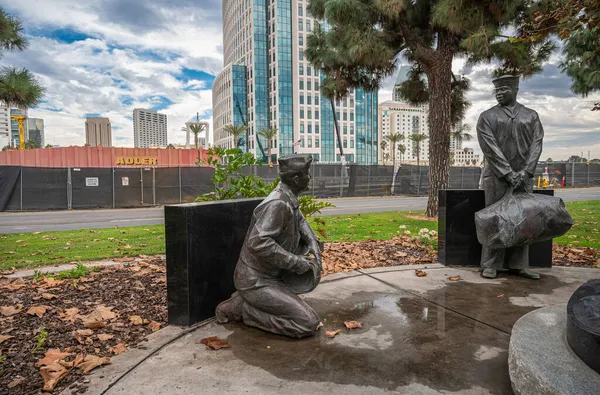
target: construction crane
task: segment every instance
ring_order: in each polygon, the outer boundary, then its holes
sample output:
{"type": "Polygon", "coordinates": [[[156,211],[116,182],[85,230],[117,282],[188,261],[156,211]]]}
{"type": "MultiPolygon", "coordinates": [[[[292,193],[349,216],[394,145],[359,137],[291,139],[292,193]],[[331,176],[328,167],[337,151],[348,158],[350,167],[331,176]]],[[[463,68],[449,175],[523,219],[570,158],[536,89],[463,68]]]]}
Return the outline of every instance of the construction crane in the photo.
{"type": "Polygon", "coordinates": [[[24,150],[25,148],[25,138],[23,122],[24,123],[25,116],[21,115],[11,115],[12,116],[10,117],[18,122],[19,138],[19,150],[24,150]]]}

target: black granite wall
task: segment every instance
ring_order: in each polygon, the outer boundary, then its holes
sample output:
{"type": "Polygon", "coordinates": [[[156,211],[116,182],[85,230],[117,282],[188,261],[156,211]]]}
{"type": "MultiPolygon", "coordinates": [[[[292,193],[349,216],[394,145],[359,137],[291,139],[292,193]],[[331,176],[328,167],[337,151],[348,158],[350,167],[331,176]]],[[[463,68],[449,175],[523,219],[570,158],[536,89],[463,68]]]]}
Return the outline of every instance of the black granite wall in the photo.
{"type": "MultiPolygon", "coordinates": [[[[474,214],[485,207],[484,190],[439,190],[438,252],[439,263],[446,265],[480,266],[481,252],[482,248],[477,239],[474,214]]],[[[529,255],[529,266],[534,267],[552,267],[552,240],[531,244],[529,255]]],[[[534,190],[534,193],[540,193],[553,196],[555,190],[534,190]]]]}
{"type": "Polygon", "coordinates": [[[195,203],[165,206],[165,219],[167,270],[168,321],[170,325],[189,326],[213,316],[217,304],[226,299],[234,292],[233,275],[236,263],[254,210],[263,198],[213,202],[195,203]]]}

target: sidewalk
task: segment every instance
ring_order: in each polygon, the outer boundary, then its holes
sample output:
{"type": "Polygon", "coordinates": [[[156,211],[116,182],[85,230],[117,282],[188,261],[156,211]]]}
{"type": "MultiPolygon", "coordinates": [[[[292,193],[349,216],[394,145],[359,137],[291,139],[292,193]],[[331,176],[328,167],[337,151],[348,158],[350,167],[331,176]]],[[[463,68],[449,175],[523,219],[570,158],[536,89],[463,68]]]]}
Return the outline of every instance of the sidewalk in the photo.
{"type": "MultiPolygon", "coordinates": [[[[168,327],[151,336],[148,343],[112,359],[114,363],[97,370],[89,377],[88,394],[184,394],[215,393],[241,394],[382,394],[389,393],[412,394],[511,394],[507,362],[507,349],[512,326],[522,315],[537,308],[566,302],[574,290],[587,279],[600,277],[600,269],[557,268],[537,270],[544,275],[539,282],[507,276],[485,281],[474,268],[451,268],[434,264],[371,269],[327,276],[314,292],[305,296],[308,303],[316,309],[325,325],[315,337],[302,340],[292,340],[238,324],[219,325],[211,321],[193,329],[168,327]],[[198,341],[211,335],[226,339],[233,348],[216,351],[208,350],[198,341]],[[359,320],[364,328],[347,331],[342,324],[347,320],[359,320]],[[334,339],[324,337],[325,329],[342,329],[334,339]],[[426,268],[427,277],[415,277],[415,268],[426,268]],[[448,276],[461,276],[461,281],[449,281],[448,276]]],[[[74,393],[68,389],[63,394],[74,393]]]]}

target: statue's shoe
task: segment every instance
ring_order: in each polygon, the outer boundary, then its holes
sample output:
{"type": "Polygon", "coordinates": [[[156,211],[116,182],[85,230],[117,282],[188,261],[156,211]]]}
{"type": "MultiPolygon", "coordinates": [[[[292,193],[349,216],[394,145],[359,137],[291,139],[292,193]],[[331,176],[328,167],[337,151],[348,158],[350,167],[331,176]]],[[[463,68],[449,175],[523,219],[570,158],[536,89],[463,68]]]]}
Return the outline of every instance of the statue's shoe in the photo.
{"type": "Polygon", "coordinates": [[[243,318],[243,307],[244,301],[242,297],[236,292],[235,292],[230,299],[222,302],[218,305],[215,312],[216,318],[218,323],[224,324],[232,321],[237,322],[241,322],[243,318]]]}
{"type": "Polygon", "coordinates": [[[494,279],[497,277],[498,273],[496,269],[491,269],[487,268],[489,269],[484,269],[481,274],[484,277],[490,279],[494,279]]]}
{"type": "Polygon", "coordinates": [[[518,276],[523,277],[529,279],[539,280],[541,276],[537,273],[535,273],[525,269],[521,269],[523,270],[511,270],[510,272],[518,276]]]}

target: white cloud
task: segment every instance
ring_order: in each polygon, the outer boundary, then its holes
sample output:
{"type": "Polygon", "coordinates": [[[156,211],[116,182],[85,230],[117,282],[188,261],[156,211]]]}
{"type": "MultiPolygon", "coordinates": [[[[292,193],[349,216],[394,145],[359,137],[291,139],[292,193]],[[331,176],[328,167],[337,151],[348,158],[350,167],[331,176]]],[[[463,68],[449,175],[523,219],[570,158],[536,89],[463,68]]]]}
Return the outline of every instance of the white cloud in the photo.
{"type": "Polygon", "coordinates": [[[220,12],[218,18],[214,18],[214,9],[202,10],[203,5],[191,0],[178,1],[172,5],[166,0],[149,3],[136,0],[97,0],[84,2],[71,0],[7,2],[0,0],[0,6],[22,18],[31,44],[26,52],[6,54],[2,63],[28,68],[35,73],[47,89],[44,101],[40,106],[29,111],[31,117],[44,118],[47,143],[63,145],[83,145],[85,141],[85,115],[90,113],[110,117],[113,128],[113,145],[133,146],[133,127],[131,119],[134,107],[147,108],[167,102],[166,108],[158,110],[168,116],[168,142],[183,143],[186,139],[181,127],[197,113],[203,114],[211,109],[210,83],[195,79],[183,83],[181,72],[184,67],[215,75],[222,66],[220,12]],[[52,37],[77,32],[91,38],[72,42],[68,40],[58,41],[52,37]],[[137,13],[145,11],[147,15],[157,15],[157,20],[139,20],[137,13]]]}

